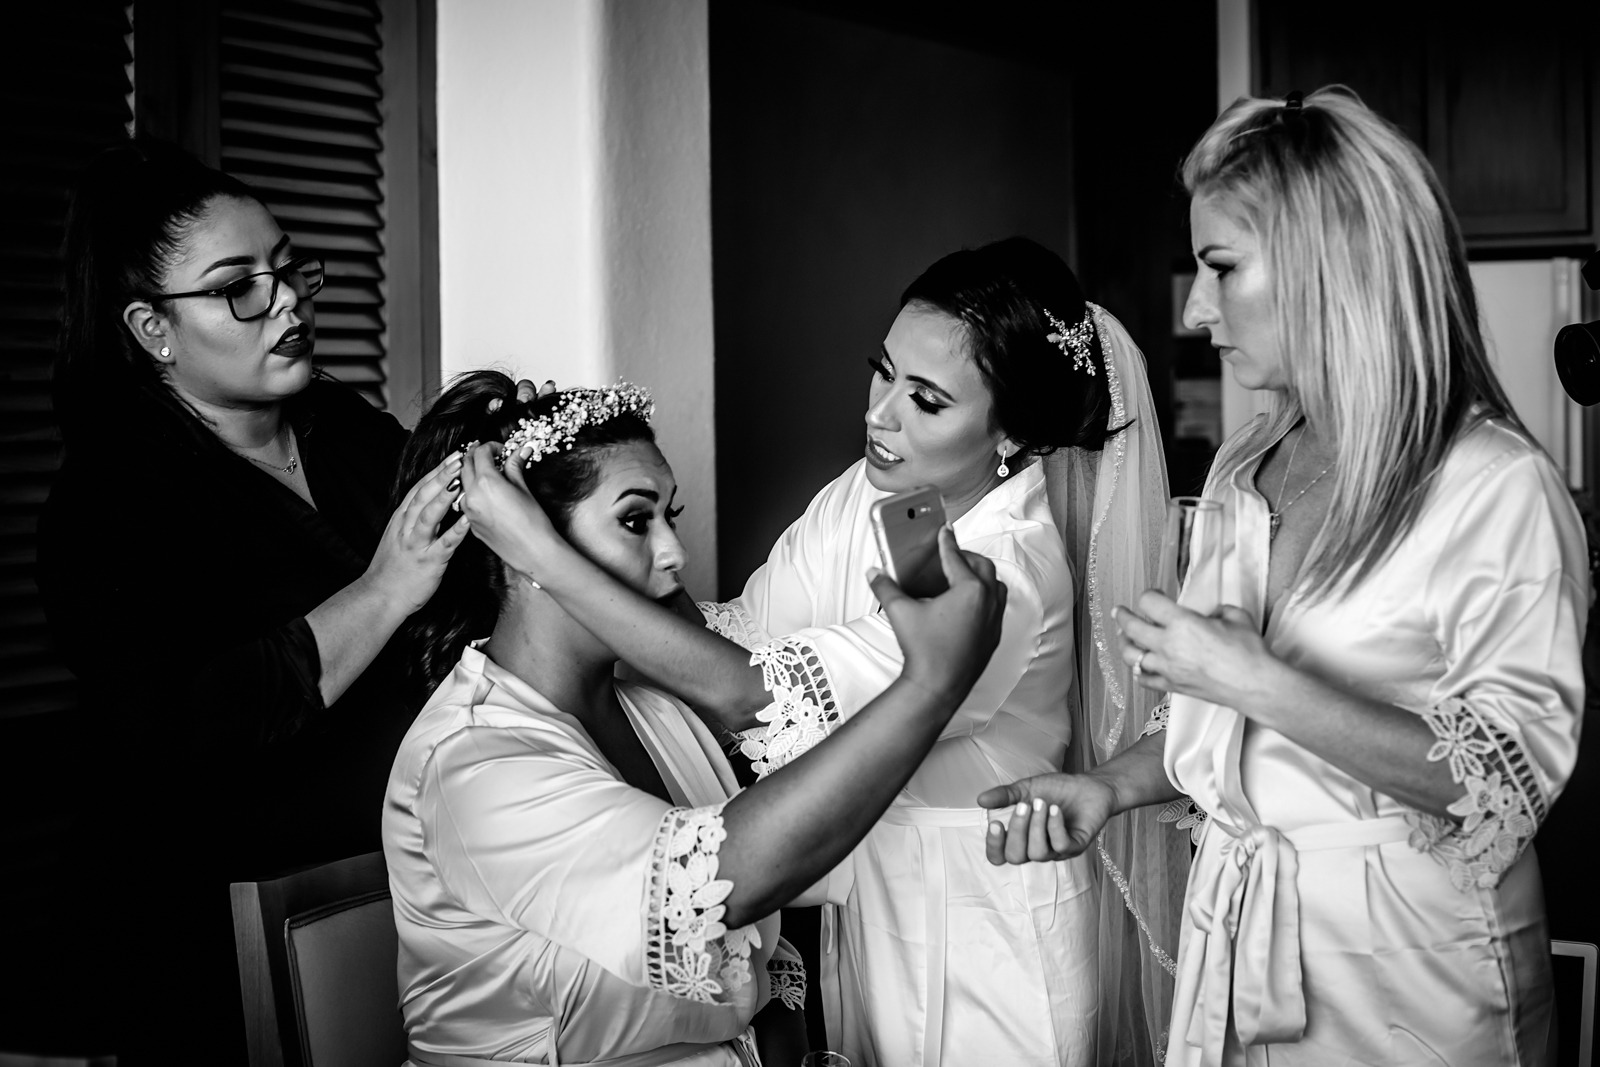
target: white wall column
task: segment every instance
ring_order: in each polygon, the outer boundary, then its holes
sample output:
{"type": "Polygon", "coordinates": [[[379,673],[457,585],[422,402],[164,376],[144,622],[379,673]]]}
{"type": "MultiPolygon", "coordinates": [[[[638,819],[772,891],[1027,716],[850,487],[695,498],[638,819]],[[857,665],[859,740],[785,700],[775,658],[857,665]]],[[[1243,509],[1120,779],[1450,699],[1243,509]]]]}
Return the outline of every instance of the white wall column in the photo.
{"type": "Polygon", "coordinates": [[[495,366],[568,384],[594,384],[609,376],[604,354],[603,273],[598,214],[599,184],[600,11],[590,0],[441,0],[437,7],[441,369],[444,380],[467,369],[495,366]]]}
{"type": "Polygon", "coordinates": [[[687,577],[693,592],[711,594],[716,572],[716,516],[711,282],[709,88],[706,0],[440,0],[438,7],[441,363],[444,378],[475,367],[498,366],[518,375],[570,385],[602,385],[623,377],[652,389],[658,403],[655,424],[662,450],[674,467],[686,511],[678,524],[692,560],[687,577]]]}

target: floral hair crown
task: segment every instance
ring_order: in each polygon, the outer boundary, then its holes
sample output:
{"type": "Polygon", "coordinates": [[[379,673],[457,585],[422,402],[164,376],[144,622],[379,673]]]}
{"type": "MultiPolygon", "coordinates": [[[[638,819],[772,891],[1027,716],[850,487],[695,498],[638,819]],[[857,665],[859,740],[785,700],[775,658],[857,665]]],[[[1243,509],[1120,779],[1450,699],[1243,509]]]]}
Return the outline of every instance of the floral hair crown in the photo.
{"type": "Polygon", "coordinates": [[[1097,373],[1092,355],[1092,342],[1094,335],[1090,314],[1087,308],[1082,320],[1070,328],[1047,308],[1040,308],[1053,330],[1046,335],[1046,340],[1057,346],[1064,355],[1072,356],[1074,369],[1083,371],[1092,377],[1097,373]]]}
{"type": "Polygon", "coordinates": [[[571,449],[576,437],[585,427],[596,426],[625,415],[633,415],[647,422],[652,418],[654,408],[653,399],[647,390],[620,380],[615,386],[599,389],[569,389],[560,393],[558,404],[552,412],[538,418],[522,418],[513,432],[505,440],[502,455],[513,455],[524,449],[530,449],[526,462],[539,462],[543,457],[571,449]]]}

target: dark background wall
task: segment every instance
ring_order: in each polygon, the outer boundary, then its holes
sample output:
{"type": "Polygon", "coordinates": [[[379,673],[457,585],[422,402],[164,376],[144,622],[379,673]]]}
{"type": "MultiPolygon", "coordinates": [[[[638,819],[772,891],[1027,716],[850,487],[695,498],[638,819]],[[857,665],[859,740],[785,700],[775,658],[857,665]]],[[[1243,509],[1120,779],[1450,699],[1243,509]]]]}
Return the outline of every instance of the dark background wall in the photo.
{"type": "Polygon", "coordinates": [[[1150,355],[1158,407],[1170,407],[1170,278],[1174,257],[1186,257],[1186,216],[1173,182],[1177,161],[1215,113],[1215,14],[1204,4],[1166,18],[1161,42],[1141,41],[1137,59],[1109,41],[1134,39],[1136,17],[1006,1],[981,6],[937,3],[719,2],[710,5],[712,177],[720,567],[718,595],[732,596],[818,489],[860,455],[868,371],[865,365],[896,314],[899,292],[924,268],[945,252],[1018,233],[1034,237],[1078,268],[1092,298],[1122,318],[1150,355]]]}
{"type": "Polygon", "coordinates": [[[860,456],[870,357],[897,313],[899,293],[923,268],[948,251],[1022,232],[1066,256],[1073,238],[1071,81],[1058,69],[815,11],[777,5],[721,2],[711,4],[712,180],[720,568],[720,593],[731,596],[820,487],[860,456]]]}
{"type": "Polygon", "coordinates": [[[1199,493],[1214,450],[1208,438],[1178,437],[1174,417],[1174,376],[1219,375],[1222,369],[1208,341],[1173,337],[1173,274],[1193,272],[1188,223],[1188,202],[1177,176],[1186,153],[1217,116],[1217,48],[1215,4],[1079,4],[1068,40],[1078,104],[1074,129],[1079,271],[1090,297],[1121,319],[1145,354],[1166,453],[1170,487],[1174,494],[1199,493]]]}

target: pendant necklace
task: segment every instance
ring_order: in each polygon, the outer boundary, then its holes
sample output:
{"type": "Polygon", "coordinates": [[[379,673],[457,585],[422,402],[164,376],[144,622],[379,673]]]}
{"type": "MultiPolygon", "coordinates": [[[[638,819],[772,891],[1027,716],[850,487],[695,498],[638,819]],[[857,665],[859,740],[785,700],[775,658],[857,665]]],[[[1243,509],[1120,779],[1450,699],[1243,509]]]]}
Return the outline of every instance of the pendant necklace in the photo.
{"type": "Polygon", "coordinates": [[[299,462],[292,443],[292,428],[289,449],[289,462],[285,465],[279,465],[258,458],[254,456],[242,453],[248,459],[266,468],[291,477],[298,470],[299,462]]]}
{"type": "MultiPolygon", "coordinates": [[[[1284,513],[1313,487],[1331,468],[1331,463],[1314,477],[1290,500],[1280,503],[1276,509],[1269,513],[1269,542],[1275,539],[1281,526],[1284,513]]],[[[1291,475],[1298,448],[1304,436],[1303,430],[1301,437],[1297,438],[1290,455],[1283,479],[1280,485],[1279,498],[1281,502],[1291,475]]]]}

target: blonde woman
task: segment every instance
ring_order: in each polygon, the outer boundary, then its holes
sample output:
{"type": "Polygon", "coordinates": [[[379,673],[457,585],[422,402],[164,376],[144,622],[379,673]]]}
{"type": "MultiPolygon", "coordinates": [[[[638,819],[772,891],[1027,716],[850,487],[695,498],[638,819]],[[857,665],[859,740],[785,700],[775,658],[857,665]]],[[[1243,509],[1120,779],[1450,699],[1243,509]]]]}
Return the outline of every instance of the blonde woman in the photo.
{"type": "Polygon", "coordinates": [[[1437,180],[1418,149],[1344,90],[1235,103],[1197,144],[1184,166],[1198,274],[1184,314],[1189,326],[1204,327],[1241,385],[1273,392],[1273,408],[1227,442],[1206,488],[1231,517],[1218,560],[1225,608],[1202,603],[1194,581],[1176,603],[1152,591],[1119,613],[1123,656],[1149,686],[1172,692],[1167,726],[1092,776],[1045,775],[993,791],[981,803],[1048,802],[1043,820],[1021,815],[990,837],[993,862],[1024,862],[1077,852],[1107,813],[1189,795],[1206,814],[1185,906],[1167,1064],[1543,1064],[1551,1019],[1551,992],[1539,870],[1530,841],[1575,764],[1583,686],[1580,657],[1589,586],[1583,530],[1559,472],[1517,421],[1486,357],[1462,241],[1437,180]]]}

